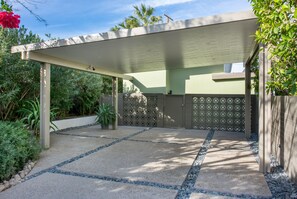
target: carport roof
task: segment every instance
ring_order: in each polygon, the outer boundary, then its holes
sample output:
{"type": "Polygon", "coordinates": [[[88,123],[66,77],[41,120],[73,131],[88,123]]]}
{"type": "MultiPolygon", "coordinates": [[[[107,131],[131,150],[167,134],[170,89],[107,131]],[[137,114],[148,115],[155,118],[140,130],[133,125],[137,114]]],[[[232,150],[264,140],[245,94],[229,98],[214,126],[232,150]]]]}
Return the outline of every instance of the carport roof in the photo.
{"type": "Polygon", "coordinates": [[[129,78],[123,74],[130,73],[163,70],[189,68],[207,66],[228,63],[243,62],[247,60],[255,46],[255,41],[253,36],[257,28],[257,19],[252,12],[248,12],[232,13],[174,22],[130,29],[125,29],[114,32],[110,32],[74,37],[67,39],[54,40],[39,43],[16,46],[11,48],[12,53],[22,52],[22,59],[29,59],[93,72],[118,77],[129,78]]]}

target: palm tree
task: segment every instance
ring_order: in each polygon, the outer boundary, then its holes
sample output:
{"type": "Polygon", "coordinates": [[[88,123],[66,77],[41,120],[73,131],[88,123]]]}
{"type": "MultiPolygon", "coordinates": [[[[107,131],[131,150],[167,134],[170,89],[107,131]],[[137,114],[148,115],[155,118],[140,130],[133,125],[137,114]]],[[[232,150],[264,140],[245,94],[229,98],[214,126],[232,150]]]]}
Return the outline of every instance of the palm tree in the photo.
{"type": "Polygon", "coordinates": [[[136,17],[132,16],[127,17],[129,18],[125,18],[124,22],[120,23],[119,25],[120,27],[125,29],[129,29],[137,27],[140,27],[141,25],[139,21],[136,17]]]}
{"type": "Polygon", "coordinates": [[[129,16],[128,18],[124,18],[126,19],[121,23],[120,23],[117,25],[116,25],[109,30],[113,31],[117,31],[123,28],[124,29],[131,29],[136,27],[140,27],[141,25],[138,19],[133,16],[129,16]]]}
{"type": "Polygon", "coordinates": [[[149,6],[145,6],[144,4],[141,4],[140,7],[136,6],[134,6],[134,15],[136,16],[130,16],[127,18],[121,23],[115,26],[110,29],[112,31],[117,31],[123,28],[124,29],[129,29],[137,27],[152,25],[162,21],[162,17],[160,16],[153,16],[154,10],[155,9],[149,6]]]}
{"type": "Polygon", "coordinates": [[[143,4],[141,4],[140,7],[136,6],[134,6],[134,13],[137,17],[141,23],[141,26],[145,26],[152,25],[161,21],[162,21],[162,17],[160,16],[153,16],[153,14],[155,10],[153,7],[147,6],[143,4]]]}
{"type": "Polygon", "coordinates": [[[110,28],[110,31],[117,31],[121,29],[118,25],[113,26],[115,27],[110,28]]]}

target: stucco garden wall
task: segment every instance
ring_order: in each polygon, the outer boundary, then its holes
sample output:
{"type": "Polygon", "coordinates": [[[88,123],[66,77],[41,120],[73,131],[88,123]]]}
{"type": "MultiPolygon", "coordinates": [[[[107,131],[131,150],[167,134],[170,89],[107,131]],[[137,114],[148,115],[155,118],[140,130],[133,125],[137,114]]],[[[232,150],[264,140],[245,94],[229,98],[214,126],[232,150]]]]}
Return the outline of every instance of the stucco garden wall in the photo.
{"type": "MultiPolygon", "coordinates": [[[[68,119],[52,121],[54,122],[52,123],[56,125],[58,129],[56,130],[61,130],[71,128],[83,126],[95,124],[96,122],[96,116],[86,116],[88,117],[83,117],[68,119]]],[[[53,131],[52,129],[51,131],[53,131]]]]}

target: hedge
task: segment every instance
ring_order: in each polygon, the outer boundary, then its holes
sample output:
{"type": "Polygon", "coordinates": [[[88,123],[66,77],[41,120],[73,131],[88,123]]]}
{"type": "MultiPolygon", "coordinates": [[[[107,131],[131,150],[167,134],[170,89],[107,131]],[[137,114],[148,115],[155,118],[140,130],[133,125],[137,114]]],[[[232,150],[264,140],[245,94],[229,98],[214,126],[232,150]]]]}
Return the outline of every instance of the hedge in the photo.
{"type": "Polygon", "coordinates": [[[18,122],[6,122],[0,121],[0,182],[8,179],[19,171],[23,169],[24,165],[30,160],[36,160],[39,156],[40,150],[41,152],[40,146],[37,140],[29,131],[24,128],[22,123],[18,122]]]}

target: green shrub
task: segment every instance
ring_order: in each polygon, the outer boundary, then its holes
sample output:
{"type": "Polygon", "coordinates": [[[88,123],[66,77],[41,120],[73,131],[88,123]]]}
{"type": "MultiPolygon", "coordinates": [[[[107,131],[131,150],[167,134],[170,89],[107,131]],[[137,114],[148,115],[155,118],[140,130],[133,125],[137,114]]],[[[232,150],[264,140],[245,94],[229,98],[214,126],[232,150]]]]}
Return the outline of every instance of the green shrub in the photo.
{"type": "Polygon", "coordinates": [[[76,92],[73,98],[74,105],[72,111],[77,114],[80,115],[89,115],[94,113],[96,107],[99,103],[99,99],[101,94],[102,80],[101,76],[97,74],[94,74],[81,71],[74,71],[73,74],[73,84],[74,82],[76,92]]]}
{"type": "Polygon", "coordinates": [[[55,107],[58,109],[57,114],[57,118],[64,118],[69,116],[69,113],[71,109],[72,109],[74,105],[73,98],[78,92],[76,88],[75,81],[74,81],[76,77],[75,73],[76,71],[72,69],[64,67],[53,65],[51,65],[51,85],[50,98],[51,107],[55,107]]]}
{"type": "Polygon", "coordinates": [[[24,128],[22,123],[18,122],[17,123],[7,122],[0,121],[0,152],[1,150],[0,157],[0,182],[8,179],[22,169],[26,163],[30,160],[36,160],[38,157],[41,150],[39,144],[36,139],[29,131],[24,128]]]}
{"type": "Polygon", "coordinates": [[[21,60],[20,54],[11,54],[11,47],[16,45],[39,42],[42,40],[36,35],[29,31],[25,28],[21,27],[18,29],[4,29],[0,27],[0,120],[9,120],[14,121],[17,117],[17,111],[24,100],[33,99],[39,96],[39,92],[40,88],[39,84],[40,78],[40,65],[38,62],[21,60]]]}

